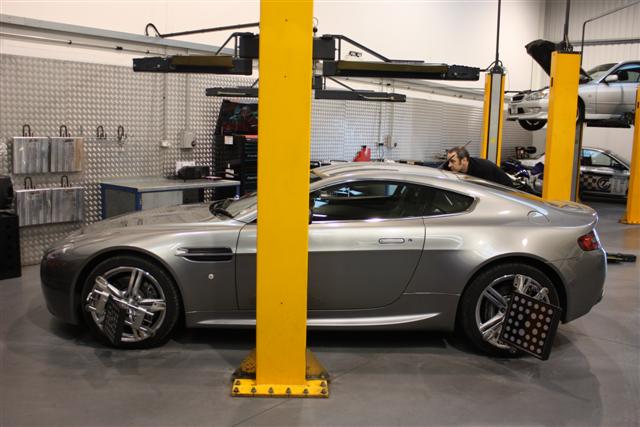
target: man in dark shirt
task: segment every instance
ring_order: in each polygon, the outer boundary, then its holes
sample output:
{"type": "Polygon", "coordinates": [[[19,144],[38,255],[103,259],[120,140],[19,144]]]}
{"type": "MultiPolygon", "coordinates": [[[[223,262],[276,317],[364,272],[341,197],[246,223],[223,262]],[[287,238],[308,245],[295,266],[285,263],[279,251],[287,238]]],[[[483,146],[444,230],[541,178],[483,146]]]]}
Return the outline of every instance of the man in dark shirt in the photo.
{"type": "Polygon", "coordinates": [[[463,147],[455,147],[447,151],[447,165],[451,171],[462,173],[507,186],[512,187],[511,180],[508,175],[492,162],[484,159],[470,157],[468,151],[463,147]]]}

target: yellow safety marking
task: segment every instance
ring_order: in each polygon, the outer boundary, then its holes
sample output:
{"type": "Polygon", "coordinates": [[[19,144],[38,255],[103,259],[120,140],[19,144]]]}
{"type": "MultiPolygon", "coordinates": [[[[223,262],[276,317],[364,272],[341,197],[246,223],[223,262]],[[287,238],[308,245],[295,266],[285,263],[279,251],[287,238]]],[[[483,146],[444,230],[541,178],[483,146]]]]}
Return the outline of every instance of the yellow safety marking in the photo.
{"type": "Polygon", "coordinates": [[[497,156],[496,161],[496,165],[500,166],[501,162],[501,155],[503,135],[504,111],[504,91],[506,76],[502,75],[501,79],[500,96],[500,103],[498,123],[498,139],[496,142],[496,150],[497,156]]]}
{"type": "Polygon", "coordinates": [[[632,156],[630,168],[629,182],[627,200],[626,213],[621,222],[628,224],[640,224],[640,86],[636,92],[636,97],[635,120],[633,137],[632,156]]]}
{"type": "Polygon", "coordinates": [[[321,398],[329,398],[329,390],[327,381],[323,380],[310,380],[303,384],[260,384],[251,379],[236,379],[233,383],[231,395],[235,397],[298,397],[321,398]]]}
{"type": "Polygon", "coordinates": [[[545,157],[545,165],[543,185],[543,200],[571,200],[572,186],[577,105],[580,62],[580,55],[573,53],[563,53],[553,52],[551,64],[551,82],[549,98],[548,121],[547,127],[545,157]]]}
{"type": "Polygon", "coordinates": [[[481,150],[480,154],[481,158],[494,161],[494,158],[489,158],[490,148],[495,145],[496,152],[495,161],[496,165],[500,165],[501,157],[504,108],[504,95],[505,75],[500,75],[500,89],[499,106],[497,109],[497,117],[492,117],[491,113],[492,107],[491,98],[492,100],[493,80],[494,74],[488,72],[485,76],[485,88],[483,110],[483,120],[482,133],[481,150]],[[490,136],[490,130],[497,123],[497,134],[493,137],[490,136]]]}
{"type": "Polygon", "coordinates": [[[305,375],[308,247],[310,135],[311,121],[311,104],[313,1],[261,0],[259,62],[260,84],[259,92],[258,209],[257,236],[257,296],[256,357],[257,369],[255,387],[263,395],[267,395],[270,386],[281,395],[280,387],[308,386],[305,375]]]}
{"type": "Polygon", "coordinates": [[[491,88],[492,79],[490,72],[485,75],[485,89],[484,93],[483,114],[482,139],[482,144],[480,152],[480,157],[486,160],[488,151],[488,142],[489,120],[490,110],[491,88]]]}

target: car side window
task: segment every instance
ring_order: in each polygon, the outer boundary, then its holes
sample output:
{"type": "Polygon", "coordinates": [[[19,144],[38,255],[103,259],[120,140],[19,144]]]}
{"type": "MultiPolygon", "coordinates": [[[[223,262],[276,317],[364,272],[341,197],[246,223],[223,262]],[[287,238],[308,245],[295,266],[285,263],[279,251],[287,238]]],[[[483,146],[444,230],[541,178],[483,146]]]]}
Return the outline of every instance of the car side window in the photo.
{"type": "Polygon", "coordinates": [[[596,151],[586,150],[587,156],[590,159],[588,163],[589,165],[599,167],[612,167],[613,163],[614,162],[612,158],[604,153],[596,151]]]}
{"type": "Polygon", "coordinates": [[[358,181],[339,184],[312,192],[310,196],[310,204],[313,222],[382,219],[395,219],[422,216],[427,199],[428,193],[427,187],[415,184],[387,181],[358,181]]]}
{"type": "Polygon", "coordinates": [[[448,214],[460,213],[468,210],[473,203],[474,199],[472,197],[445,190],[436,188],[430,188],[430,196],[427,203],[424,215],[429,216],[448,214]]]}
{"type": "Polygon", "coordinates": [[[636,83],[640,81],[640,64],[629,64],[619,68],[619,69],[615,71],[615,74],[618,75],[618,82],[623,83],[636,83]]]}

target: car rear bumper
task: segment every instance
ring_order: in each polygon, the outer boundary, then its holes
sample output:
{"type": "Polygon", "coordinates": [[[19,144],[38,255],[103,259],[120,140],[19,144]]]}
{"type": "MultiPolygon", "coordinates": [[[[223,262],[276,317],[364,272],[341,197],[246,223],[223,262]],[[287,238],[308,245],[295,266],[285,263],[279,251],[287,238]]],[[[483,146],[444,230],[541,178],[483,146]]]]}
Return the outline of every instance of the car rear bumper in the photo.
{"type": "Polygon", "coordinates": [[[606,255],[603,249],[593,251],[584,252],[578,257],[552,263],[559,270],[565,279],[566,309],[563,320],[566,323],[578,318],[588,313],[602,298],[604,294],[604,286],[607,270],[606,255]]]}

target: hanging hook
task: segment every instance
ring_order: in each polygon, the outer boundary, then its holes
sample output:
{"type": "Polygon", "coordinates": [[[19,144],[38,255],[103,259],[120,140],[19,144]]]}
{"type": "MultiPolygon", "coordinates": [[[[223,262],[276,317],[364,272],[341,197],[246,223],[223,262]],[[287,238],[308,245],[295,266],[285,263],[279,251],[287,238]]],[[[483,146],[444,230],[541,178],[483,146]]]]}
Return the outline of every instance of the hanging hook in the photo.
{"type": "Polygon", "coordinates": [[[64,124],[60,126],[59,131],[59,136],[62,137],[68,137],[70,136],[68,131],[66,125],[65,126],[64,124]]]}
{"type": "Polygon", "coordinates": [[[127,136],[125,134],[125,130],[123,126],[121,125],[119,125],[117,129],[117,141],[122,144],[126,140],[127,136]]]}
{"type": "Polygon", "coordinates": [[[104,131],[104,129],[102,125],[98,125],[96,129],[96,135],[97,139],[106,139],[107,137],[107,136],[104,131]]]}
{"type": "Polygon", "coordinates": [[[26,124],[24,124],[22,128],[22,133],[24,137],[31,137],[32,135],[31,129],[30,125],[26,124]]]}

